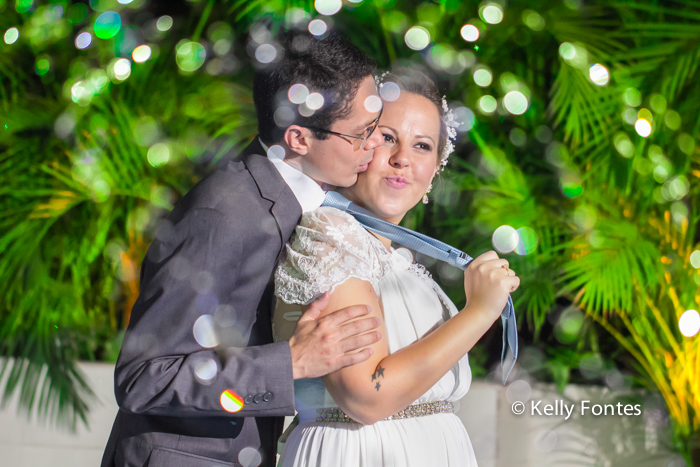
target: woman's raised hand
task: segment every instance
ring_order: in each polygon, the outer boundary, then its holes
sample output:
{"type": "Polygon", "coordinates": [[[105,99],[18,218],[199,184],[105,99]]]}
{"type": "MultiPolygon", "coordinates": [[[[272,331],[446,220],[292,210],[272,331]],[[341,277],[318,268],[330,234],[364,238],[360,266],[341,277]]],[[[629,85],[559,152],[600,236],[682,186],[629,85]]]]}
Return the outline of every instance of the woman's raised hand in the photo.
{"type": "Polygon", "coordinates": [[[486,314],[493,322],[497,319],[507,304],[508,296],[520,286],[520,280],[513,270],[506,269],[509,264],[507,260],[499,257],[495,251],[491,250],[482,254],[473,260],[465,270],[464,279],[465,292],[467,299],[466,309],[478,310],[486,314]]]}

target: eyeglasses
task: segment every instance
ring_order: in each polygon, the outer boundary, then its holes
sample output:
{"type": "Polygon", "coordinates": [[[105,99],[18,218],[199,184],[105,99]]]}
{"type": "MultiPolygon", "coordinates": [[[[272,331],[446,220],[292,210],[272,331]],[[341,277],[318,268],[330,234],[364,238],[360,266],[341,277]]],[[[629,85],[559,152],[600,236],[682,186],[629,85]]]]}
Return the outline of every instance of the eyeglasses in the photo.
{"type": "Polygon", "coordinates": [[[348,138],[353,138],[355,141],[352,142],[354,152],[364,148],[367,139],[371,136],[378,125],[378,122],[382,114],[383,109],[380,109],[379,116],[369,124],[365,130],[359,135],[349,135],[335,132],[316,127],[300,125],[299,126],[316,131],[328,134],[340,136],[348,138]]]}

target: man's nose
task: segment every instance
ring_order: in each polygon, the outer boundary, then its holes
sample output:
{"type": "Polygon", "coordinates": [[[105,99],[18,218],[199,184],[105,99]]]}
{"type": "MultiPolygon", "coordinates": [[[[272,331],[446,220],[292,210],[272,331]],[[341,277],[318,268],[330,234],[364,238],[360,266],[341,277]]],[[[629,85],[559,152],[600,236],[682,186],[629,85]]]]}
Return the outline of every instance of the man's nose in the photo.
{"type": "Polygon", "coordinates": [[[367,151],[372,150],[379,146],[383,145],[384,141],[383,136],[377,127],[375,129],[368,139],[366,141],[364,146],[364,150],[367,151]]]}

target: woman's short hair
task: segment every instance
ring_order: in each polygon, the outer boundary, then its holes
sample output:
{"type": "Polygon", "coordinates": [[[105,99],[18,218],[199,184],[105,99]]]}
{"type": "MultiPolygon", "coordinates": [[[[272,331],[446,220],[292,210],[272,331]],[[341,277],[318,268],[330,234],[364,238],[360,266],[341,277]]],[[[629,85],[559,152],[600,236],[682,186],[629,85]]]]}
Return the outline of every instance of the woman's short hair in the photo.
{"type": "MultiPolygon", "coordinates": [[[[282,50],[282,58],[276,62],[258,69],[255,73],[253,87],[253,98],[257,112],[259,136],[265,143],[273,144],[281,140],[287,127],[292,124],[321,128],[329,130],[335,121],[346,117],[352,112],[352,102],[363,79],[373,74],[376,68],[375,62],[351,43],[334,33],[323,39],[318,39],[307,32],[291,31],[280,34],[276,39],[282,50]],[[299,113],[299,105],[293,104],[287,99],[288,91],[295,84],[304,84],[310,93],[317,92],[323,96],[324,100],[322,107],[309,116],[304,116],[299,113]],[[275,114],[282,106],[290,110],[284,110],[275,120],[275,114]]],[[[314,136],[319,139],[326,139],[328,134],[313,131],[314,136]]]]}
{"type": "Polygon", "coordinates": [[[405,67],[398,67],[383,76],[382,83],[390,81],[398,85],[401,92],[407,92],[425,97],[433,103],[438,110],[440,117],[440,133],[437,147],[439,160],[441,158],[445,147],[448,135],[445,120],[445,112],[443,108],[443,100],[435,83],[425,74],[421,71],[405,67]]]}

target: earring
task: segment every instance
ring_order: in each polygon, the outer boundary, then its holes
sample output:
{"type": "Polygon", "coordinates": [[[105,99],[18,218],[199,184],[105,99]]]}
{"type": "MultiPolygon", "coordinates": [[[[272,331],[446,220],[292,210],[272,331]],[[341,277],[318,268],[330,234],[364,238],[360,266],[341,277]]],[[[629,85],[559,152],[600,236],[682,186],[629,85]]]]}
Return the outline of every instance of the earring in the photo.
{"type": "Polygon", "coordinates": [[[432,189],[432,182],[427,188],[423,198],[422,200],[423,204],[428,204],[429,200],[428,195],[432,189]]]}

